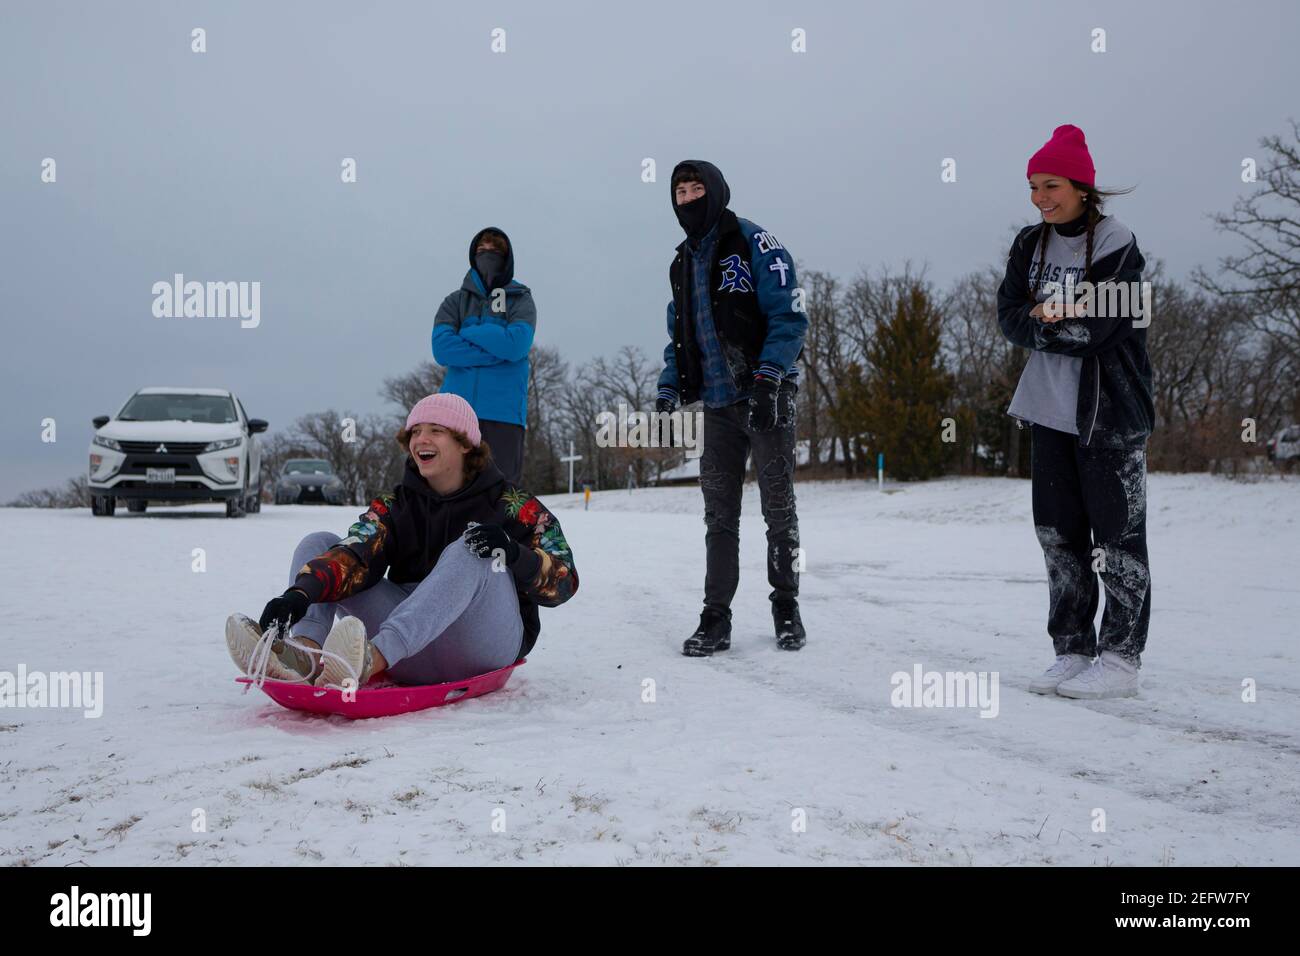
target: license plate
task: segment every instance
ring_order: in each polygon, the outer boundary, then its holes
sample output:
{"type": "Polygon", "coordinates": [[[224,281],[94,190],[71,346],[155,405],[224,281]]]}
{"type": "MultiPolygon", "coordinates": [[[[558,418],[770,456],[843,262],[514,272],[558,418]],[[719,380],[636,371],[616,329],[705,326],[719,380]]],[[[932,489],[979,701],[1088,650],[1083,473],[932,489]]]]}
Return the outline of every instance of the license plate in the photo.
{"type": "Polygon", "coordinates": [[[146,479],[148,484],[174,484],[175,480],[175,467],[167,468],[147,468],[146,479]]]}

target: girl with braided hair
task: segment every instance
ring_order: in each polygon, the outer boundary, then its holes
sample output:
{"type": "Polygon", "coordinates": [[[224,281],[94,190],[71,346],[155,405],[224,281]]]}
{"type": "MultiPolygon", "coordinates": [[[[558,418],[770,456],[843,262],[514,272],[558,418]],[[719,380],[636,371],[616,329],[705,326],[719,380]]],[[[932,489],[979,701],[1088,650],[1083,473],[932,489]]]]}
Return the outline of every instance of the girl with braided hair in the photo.
{"type": "Polygon", "coordinates": [[[1063,124],[1028,162],[1029,195],[1042,220],[1020,231],[1012,246],[998,300],[999,324],[1007,339],[1032,351],[1008,410],[1020,426],[1031,428],[1033,513],[1037,536],[1044,553],[1049,586],[1048,628],[1057,660],[1028,687],[1032,692],[1088,699],[1135,696],[1138,691],[1140,659],[1147,640],[1151,592],[1146,540],[1146,442],[1154,423],[1151,368],[1146,349],[1146,299],[1139,293],[1144,259],[1130,230],[1103,211],[1106,199],[1121,192],[1099,190],[1083,131],[1063,124]],[[1093,623],[1100,599],[1098,578],[1107,595],[1099,632],[1093,623]]]}

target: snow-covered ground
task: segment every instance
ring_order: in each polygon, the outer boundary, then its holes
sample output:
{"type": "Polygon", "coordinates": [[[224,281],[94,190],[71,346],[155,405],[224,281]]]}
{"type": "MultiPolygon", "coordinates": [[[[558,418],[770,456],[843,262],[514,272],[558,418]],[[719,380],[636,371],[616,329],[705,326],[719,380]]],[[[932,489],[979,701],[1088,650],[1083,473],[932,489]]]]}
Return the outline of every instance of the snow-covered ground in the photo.
{"type": "Polygon", "coordinates": [[[312,529],[344,530],[360,508],[272,507],[240,521],[217,516],[215,507],[92,519],[88,512],[3,511],[10,544],[0,552],[0,670],[104,672],[103,716],[58,709],[0,709],[0,863],[53,865],[326,863],[755,864],[831,863],[1300,864],[1300,647],[1300,481],[1233,483],[1202,476],[1152,476],[1149,497],[1154,606],[1141,698],[1092,704],[1030,695],[1023,688],[1050,660],[1043,561],[1031,529],[1028,482],[958,478],[877,491],[868,483],[827,482],[797,486],[807,567],[800,585],[809,646],[795,655],[772,646],[757,492],[747,487],[733,650],[714,659],[681,658],[679,644],[697,623],[704,562],[699,489],[688,487],[595,493],[587,512],[576,495],[549,498],[574,548],[582,586],[568,606],[543,612],[540,645],[501,693],[399,718],[351,722],[284,711],[256,690],[242,695],[223,643],[223,619],[234,610],[254,615],[285,586],[293,544],[312,529]],[[891,674],[922,670],[998,672],[998,714],[985,719],[977,709],[891,707],[891,674]],[[1243,702],[1244,680],[1256,682],[1257,701],[1243,702]],[[206,571],[193,571],[194,548],[205,550],[206,571]]]}

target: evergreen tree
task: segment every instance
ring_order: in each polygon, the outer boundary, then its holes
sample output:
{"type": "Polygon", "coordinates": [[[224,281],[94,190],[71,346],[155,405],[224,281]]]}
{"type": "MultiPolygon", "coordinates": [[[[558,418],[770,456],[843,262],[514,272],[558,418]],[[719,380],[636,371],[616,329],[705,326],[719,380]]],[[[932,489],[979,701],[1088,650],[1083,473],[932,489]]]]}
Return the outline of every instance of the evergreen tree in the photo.
{"type": "Polygon", "coordinates": [[[878,316],[867,354],[870,369],[862,385],[852,397],[864,432],[868,434],[873,451],[884,453],[886,471],[893,476],[905,480],[930,478],[942,474],[951,450],[941,440],[942,419],[947,416],[954,384],[941,358],[941,315],[927,287],[915,281],[898,299],[892,313],[878,316]]]}

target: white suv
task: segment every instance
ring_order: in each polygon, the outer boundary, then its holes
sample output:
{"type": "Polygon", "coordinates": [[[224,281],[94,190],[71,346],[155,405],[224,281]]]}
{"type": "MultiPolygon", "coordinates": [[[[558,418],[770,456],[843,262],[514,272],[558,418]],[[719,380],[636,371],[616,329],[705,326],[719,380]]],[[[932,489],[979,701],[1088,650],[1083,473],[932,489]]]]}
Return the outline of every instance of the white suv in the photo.
{"type": "Polygon", "coordinates": [[[149,500],[197,502],[225,501],[227,517],[240,517],[249,511],[260,512],[261,450],[254,436],[268,429],[266,420],[248,418],[239,400],[227,389],[150,387],[136,391],[115,416],[100,416],[93,420],[96,431],[89,449],[89,485],[92,515],[112,516],[118,499],[126,500],[129,512],[145,512],[149,500]]]}

